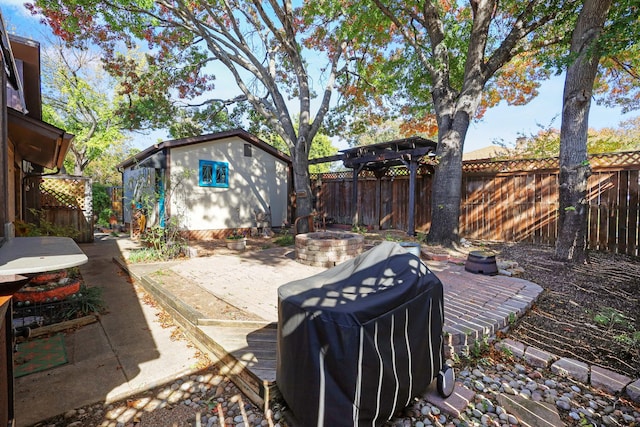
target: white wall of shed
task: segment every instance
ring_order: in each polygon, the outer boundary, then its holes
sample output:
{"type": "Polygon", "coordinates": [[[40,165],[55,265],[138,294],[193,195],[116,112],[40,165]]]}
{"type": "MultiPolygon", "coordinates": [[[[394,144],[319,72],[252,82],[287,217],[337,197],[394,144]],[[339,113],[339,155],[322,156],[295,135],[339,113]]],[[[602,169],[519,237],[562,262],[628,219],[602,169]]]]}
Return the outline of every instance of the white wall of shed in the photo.
{"type": "Polygon", "coordinates": [[[255,226],[254,211],[267,211],[270,206],[272,227],[279,227],[287,217],[288,189],[288,172],[286,163],[251,144],[252,157],[245,157],[244,152],[245,140],[235,137],[228,139],[172,148],[170,154],[171,194],[170,198],[171,214],[178,216],[181,226],[190,230],[212,230],[242,228],[249,228],[255,226]],[[199,187],[199,160],[226,162],[229,166],[229,188],[199,187]],[[181,179],[181,184],[175,184],[181,179]]]}

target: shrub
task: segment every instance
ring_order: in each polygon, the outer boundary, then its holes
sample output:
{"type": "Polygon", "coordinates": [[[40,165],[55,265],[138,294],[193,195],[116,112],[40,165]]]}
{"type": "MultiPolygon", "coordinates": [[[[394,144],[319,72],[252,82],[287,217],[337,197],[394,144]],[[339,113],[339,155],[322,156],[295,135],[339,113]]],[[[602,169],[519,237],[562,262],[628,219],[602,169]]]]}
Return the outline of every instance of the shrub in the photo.
{"type": "Polygon", "coordinates": [[[70,226],[60,226],[52,223],[46,219],[44,210],[30,209],[31,214],[37,218],[37,224],[33,223],[27,223],[19,220],[15,221],[16,233],[20,236],[54,236],[76,238],[79,236],[80,232],[76,229],[70,226]]]}
{"type": "Polygon", "coordinates": [[[185,251],[187,247],[187,242],[180,232],[177,218],[171,217],[166,220],[164,227],[156,225],[146,230],[140,240],[150,247],[140,251],[135,251],[130,254],[129,260],[133,262],[154,261],[159,261],[172,259],[180,257],[185,251]]]}
{"type": "Polygon", "coordinates": [[[98,214],[97,224],[101,226],[108,227],[109,225],[109,217],[113,214],[111,202],[111,199],[107,191],[107,187],[101,184],[95,183],[92,186],[92,202],[93,212],[98,214]]]}

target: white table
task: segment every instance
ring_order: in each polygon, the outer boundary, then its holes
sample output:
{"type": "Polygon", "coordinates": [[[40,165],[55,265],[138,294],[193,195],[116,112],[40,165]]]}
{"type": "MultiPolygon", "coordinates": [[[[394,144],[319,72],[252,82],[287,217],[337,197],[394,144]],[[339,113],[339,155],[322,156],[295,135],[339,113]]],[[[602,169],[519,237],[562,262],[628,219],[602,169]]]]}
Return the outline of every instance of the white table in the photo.
{"type": "Polygon", "coordinates": [[[7,276],[58,270],[78,266],[87,262],[88,258],[71,238],[63,237],[41,236],[37,237],[17,237],[6,240],[0,247],[0,276],[7,276]]]}

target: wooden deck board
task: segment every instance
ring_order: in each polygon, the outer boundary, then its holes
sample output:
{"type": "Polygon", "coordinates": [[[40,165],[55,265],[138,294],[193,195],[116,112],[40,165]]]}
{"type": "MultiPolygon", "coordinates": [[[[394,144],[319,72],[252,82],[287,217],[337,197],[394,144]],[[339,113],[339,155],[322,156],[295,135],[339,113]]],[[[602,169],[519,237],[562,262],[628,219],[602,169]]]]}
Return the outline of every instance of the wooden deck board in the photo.
{"type": "Polygon", "coordinates": [[[275,380],[277,330],[270,327],[257,329],[240,327],[210,326],[200,326],[201,331],[214,340],[219,348],[223,350],[226,355],[231,355],[250,370],[258,380],[272,382],[275,380]]]}
{"type": "Polygon", "coordinates": [[[277,338],[277,330],[274,328],[266,328],[260,329],[217,326],[201,326],[201,328],[214,328],[216,334],[215,337],[221,341],[227,342],[242,341],[245,345],[249,342],[254,343],[275,343],[277,338]]]}

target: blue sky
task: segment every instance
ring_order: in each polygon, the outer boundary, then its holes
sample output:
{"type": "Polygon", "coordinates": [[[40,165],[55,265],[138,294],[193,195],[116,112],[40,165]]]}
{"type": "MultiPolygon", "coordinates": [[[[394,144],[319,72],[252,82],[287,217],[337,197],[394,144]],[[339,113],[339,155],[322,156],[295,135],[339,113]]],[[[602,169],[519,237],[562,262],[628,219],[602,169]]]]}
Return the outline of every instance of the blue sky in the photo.
{"type": "MultiPolygon", "coordinates": [[[[559,129],[561,120],[562,96],[564,80],[563,76],[557,76],[548,81],[543,83],[538,97],[525,106],[509,106],[504,103],[488,111],[483,119],[479,122],[471,124],[465,143],[465,152],[481,148],[490,145],[496,141],[501,141],[507,144],[512,144],[519,135],[528,135],[537,133],[539,129],[538,124],[546,127],[551,124],[559,129]]],[[[42,41],[50,34],[47,27],[39,23],[38,18],[30,16],[28,12],[23,6],[24,0],[0,0],[0,7],[2,11],[6,27],[9,32],[31,39],[42,41]]],[[[623,115],[620,109],[602,107],[592,103],[589,118],[589,124],[591,128],[600,129],[606,127],[615,127],[622,121],[638,116],[640,113],[634,112],[623,115]]],[[[146,148],[150,143],[167,136],[162,132],[155,132],[148,136],[133,139],[134,145],[140,148],[146,148]]],[[[334,140],[334,144],[340,149],[347,148],[344,142],[334,140]]]]}
{"type": "Polygon", "coordinates": [[[8,32],[14,34],[24,37],[36,40],[41,40],[47,34],[51,34],[47,27],[39,23],[39,19],[30,15],[28,10],[24,6],[25,0],[0,0],[0,6],[6,27],[8,32]]]}
{"type": "MultiPolygon", "coordinates": [[[[522,134],[526,136],[537,133],[540,129],[538,124],[547,127],[551,124],[555,128],[559,129],[561,124],[562,100],[564,81],[564,74],[544,82],[539,90],[540,94],[531,102],[523,106],[507,106],[504,101],[498,106],[488,111],[482,121],[471,125],[468,132],[465,144],[465,151],[470,151],[490,145],[494,140],[502,138],[505,143],[513,143],[518,136],[522,134]]],[[[589,128],[599,129],[607,127],[617,127],[620,122],[639,116],[639,111],[623,114],[620,108],[611,108],[599,106],[592,102],[589,117],[589,128]]]]}

